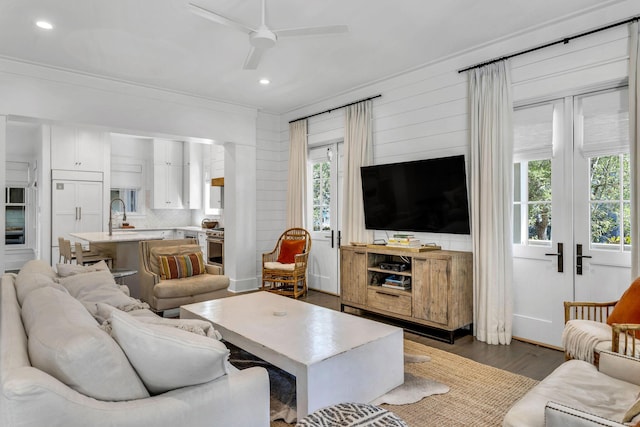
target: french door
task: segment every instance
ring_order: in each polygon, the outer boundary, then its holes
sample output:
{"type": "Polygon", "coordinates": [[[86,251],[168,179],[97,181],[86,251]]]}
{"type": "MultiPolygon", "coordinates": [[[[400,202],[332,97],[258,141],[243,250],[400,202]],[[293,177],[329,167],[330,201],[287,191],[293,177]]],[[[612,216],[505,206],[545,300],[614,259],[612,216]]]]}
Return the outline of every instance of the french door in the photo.
{"type": "Polygon", "coordinates": [[[569,97],[516,109],[514,114],[514,293],[513,336],[519,338],[560,348],[564,320],[563,301],[610,301],[618,299],[630,283],[630,201],[627,88],[622,88],[569,97]]]}
{"type": "Polygon", "coordinates": [[[341,199],[339,196],[342,182],[342,166],[341,144],[336,143],[309,149],[308,158],[308,181],[309,185],[307,211],[309,216],[307,223],[312,239],[312,250],[309,257],[308,270],[308,284],[309,288],[338,295],[340,291],[338,282],[339,260],[341,199]]]}

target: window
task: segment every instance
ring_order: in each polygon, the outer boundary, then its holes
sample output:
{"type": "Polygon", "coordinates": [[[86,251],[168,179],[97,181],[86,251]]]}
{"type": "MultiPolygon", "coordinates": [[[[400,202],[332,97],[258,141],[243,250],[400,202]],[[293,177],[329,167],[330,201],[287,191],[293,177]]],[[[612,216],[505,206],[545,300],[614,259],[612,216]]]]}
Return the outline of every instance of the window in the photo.
{"type": "MultiPolygon", "coordinates": [[[[139,190],[133,189],[112,188],[110,192],[111,196],[110,199],[112,201],[117,198],[122,199],[125,203],[127,213],[140,213],[139,205],[138,201],[139,197],[139,190]]],[[[111,206],[112,211],[115,213],[122,213],[122,208],[123,208],[121,203],[113,203],[111,206]]]]}
{"type": "MultiPolygon", "coordinates": [[[[110,200],[112,201],[116,198],[120,198],[125,202],[127,214],[144,214],[144,202],[141,196],[143,185],[143,165],[134,160],[133,163],[125,163],[125,161],[132,161],[128,159],[123,160],[121,159],[117,162],[112,163],[111,170],[111,181],[110,200]]],[[[123,208],[121,203],[113,203],[111,206],[113,213],[121,213],[123,208]]]]}
{"type": "Polygon", "coordinates": [[[551,179],[552,165],[551,161],[554,132],[554,117],[559,107],[556,102],[518,109],[514,113],[514,215],[513,235],[515,244],[542,246],[550,246],[551,242],[552,220],[552,196],[551,179]]]}
{"type": "Polygon", "coordinates": [[[27,204],[25,187],[6,187],[5,192],[5,245],[16,245],[25,244],[26,240],[25,228],[26,220],[26,210],[27,204]]]}

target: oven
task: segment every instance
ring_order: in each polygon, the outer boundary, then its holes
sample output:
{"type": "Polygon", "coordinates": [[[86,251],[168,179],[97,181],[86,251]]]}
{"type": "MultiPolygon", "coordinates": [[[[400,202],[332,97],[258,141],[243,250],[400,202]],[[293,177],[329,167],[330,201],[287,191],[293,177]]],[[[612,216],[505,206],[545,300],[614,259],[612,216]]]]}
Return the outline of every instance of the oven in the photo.
{"type": "Polygon", "coordinates": [[[224,273],[224,229],[210,229],[206,231],[207,239],[207,263],[213,265],[221,267],[224,273]]]}

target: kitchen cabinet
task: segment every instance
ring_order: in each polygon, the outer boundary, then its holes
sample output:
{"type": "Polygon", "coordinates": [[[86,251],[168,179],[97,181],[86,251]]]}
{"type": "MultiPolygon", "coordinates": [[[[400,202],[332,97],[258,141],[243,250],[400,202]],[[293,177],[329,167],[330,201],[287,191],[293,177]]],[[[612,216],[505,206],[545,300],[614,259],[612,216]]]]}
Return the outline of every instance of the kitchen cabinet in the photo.
{"type": "Polygon", "coordinates": [[[341,246],[341,308],[351,307],[442,330],[447,332],[449,342],[453,342],[455,331],[473,323],[472,254],[468,252],[435,250],[422,252],[403,249],[389,248],[379,245],[363,246],[341,246]],[[408,287],[389,287],[387,281],[390,277],[408,283],[408,287]],[[402,264],[406,269],[390,270],[388,266],[402,264]]]}
{"type": "Polygon", "coordinates": [[[51,128],[51,168],[54,169],[80,171],[92,171],[105,172],[105,160],[108,156],[106,134],[102,132],[74,127],[68,126],[53,125],[51,128]]]}
{"type": "Polygon", "coordinates": [[[190,142],[191,143],[184,143],[183,187],[184,207],[188,209],[202,209],[203,189],[202,144],[190,142]]]}
{"type": "Polygon", "coordinates": [[[153,145],[154,154],[153,175],[153,209],[178,209],[183,208],[183,143],[179,141],[160,140],[156,139],[153,145]]]}

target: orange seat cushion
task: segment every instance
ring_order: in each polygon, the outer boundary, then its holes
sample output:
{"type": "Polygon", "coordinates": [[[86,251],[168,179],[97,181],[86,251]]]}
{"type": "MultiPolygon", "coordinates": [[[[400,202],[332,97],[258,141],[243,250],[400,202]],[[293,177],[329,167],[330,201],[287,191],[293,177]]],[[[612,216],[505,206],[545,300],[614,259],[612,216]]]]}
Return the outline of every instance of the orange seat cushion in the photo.
{"type": "Polygon", "coordinates": [[[290,264],[295,262],[295,255],[303,253],[306,244],[306,240],[283,240],[281,243],[279,255],[276,261],[283,264],[290,264]]]}
{"type": "Polygon", "coordinates": [[[638,277],[623,294],[608,317],[606,323],[612,325],[613,323],[624,324],[630,323],[635,324],[640,324],[640,277],[638,277]]]}

